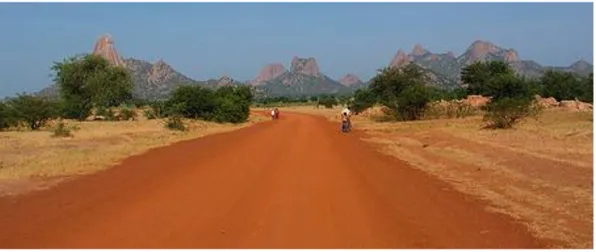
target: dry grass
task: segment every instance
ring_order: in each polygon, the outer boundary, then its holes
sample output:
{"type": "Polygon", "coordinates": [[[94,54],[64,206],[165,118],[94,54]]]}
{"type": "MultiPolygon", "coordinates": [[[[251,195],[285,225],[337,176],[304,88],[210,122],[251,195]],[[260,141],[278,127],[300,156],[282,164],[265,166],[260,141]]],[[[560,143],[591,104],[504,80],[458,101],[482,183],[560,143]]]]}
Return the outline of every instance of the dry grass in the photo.
{"type": "Polygon", "coordinates": [[[24,178],[47,177],[58,177],[91,173],[112,166],[128,156],[139,154],[153,148],[166,145],[183,140],[196,138],[211,134],[230,131],[251,125],[264,120],[265,116],[251,115],[249,122],[237,125],[229,124],[220,124],[198,121],[184,121],[188,125],[189,130],[184,132],[171,131],[164,128],[164,120],[147,120],[141,117],[136,121],[122,121],[118,122],[100,121],[88,121],[84,122],[66,121],[67,127],[76,127],[72,131],[73,137],[62,138],[52,137],[52,133],[55,123],[38,132],[24,131],[0,132],[0,181],[13,181],[24,178]]]}
{"type": "MultiPolygon", "coordinates": [[[[485,200],[490,203],[489,210],[507,214],[525,223],[536,236],[563,242],[560,247],[583,248],[593,248],[593,112],[576,112],[557,109],[551,109],[543,112],[536,120],[528,119],[510,130],[483,130],[481,116],[474,116],[461,119],[444,119],[394,123],[377,123],[368,116],[353,116],[354,128],[369,132],[369,137],[363,140],[379,145],[382,151],[408,162],[413,166],[450,183],[457,189],[485,200]]],[[[283,110],[322,115],[334,121],[338,120],[341,108],[329,109],[315,109],[311,107],[294,107],[283,110]]]]}

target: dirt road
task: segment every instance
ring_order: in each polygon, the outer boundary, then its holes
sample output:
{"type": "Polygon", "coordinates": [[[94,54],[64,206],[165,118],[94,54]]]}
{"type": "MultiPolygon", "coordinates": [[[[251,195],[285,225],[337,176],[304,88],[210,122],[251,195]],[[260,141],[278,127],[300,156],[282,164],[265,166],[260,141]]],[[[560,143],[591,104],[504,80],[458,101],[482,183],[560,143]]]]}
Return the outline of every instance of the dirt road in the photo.
{"type": "Polygon", "coordinates": [[[120,166],[62,184],[51,189],[17,197],[0,199],[0,248],[319,248],[539,248],[547,245],[532,237],[523,226],[503,216],[487,212],[483,204],[451,189],[447,184],[409,167],[403,162],[381,154],[357,138],[360,133],[340,134],[338,126],[318,117],[283,113],[281,119],[232,132],[180,143],[125,160],[120,166]]]}

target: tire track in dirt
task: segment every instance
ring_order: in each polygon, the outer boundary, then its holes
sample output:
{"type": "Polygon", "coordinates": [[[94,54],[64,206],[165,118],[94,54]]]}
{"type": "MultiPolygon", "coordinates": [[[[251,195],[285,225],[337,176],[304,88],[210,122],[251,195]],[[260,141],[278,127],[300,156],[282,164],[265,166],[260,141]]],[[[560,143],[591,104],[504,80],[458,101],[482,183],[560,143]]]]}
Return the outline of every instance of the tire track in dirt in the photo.
{"type": "Polygon", "coordinates": [[[359,140],[360,133],[341,134],[337,125],[315,116],[284,113],[280,119],[231,132],[206,137],[152,150],[145,154],[129,158],[117,167],[61,184],[49,190],[0,199],[0,247],[5,248],[539,248],[549,245],[532,237],[524,227],[503,215],[486,212],[482,203],[450,189],[448,185],[410,167],[403,162],[377,152],[370,146],[359,140]]]}

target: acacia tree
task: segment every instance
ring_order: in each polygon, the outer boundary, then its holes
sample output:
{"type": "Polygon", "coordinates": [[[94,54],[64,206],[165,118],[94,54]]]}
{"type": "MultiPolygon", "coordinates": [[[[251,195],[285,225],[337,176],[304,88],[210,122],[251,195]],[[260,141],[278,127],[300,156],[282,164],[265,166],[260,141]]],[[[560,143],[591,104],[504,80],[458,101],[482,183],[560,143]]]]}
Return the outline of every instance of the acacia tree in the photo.
{"type": "Polygon", "coordinates": [[[85,55],[67,58],[62,62],[55,62],[52,68],[55,77],[54,80],[58,85],[61,96],[64,116],[68,118],[83,120],[89,115],[92,107],[107,107],[116,106],[132,98],[133,82],[130,74],[128,70],[122,67],[111,65],[107,60],[100,56],[94,55],[85,55]]]}
{"type": "Polygon", "coordinates": [[[369,88],[381,104],[392,110],[397,117],[396,119],[409,120],[417,120],[422,118],[426,105],[430,100],[430,92],[426,85],[427,80],[421,67],[414,64],[410,64],[402,68],[396,68],[390,67],[382,69],[380,73],[373,78],[369,88]]]}
{"type": "Polygon", "coordinates": [[[491,101],[487,104],[486,108],[487,112],[484,117],[485,121],[489,122],[488,127],[495,128],[511,128],[518,122],[536,112],[532,106],[532,92],[534,83],[520,76],[516,75],[515,71],[506,63],[501,61],[491,61],[487,62],[477,62],[466,67],[462,71],[461,81],[468,85],[468,91],[473,94],[478,94],[492,97],[491,101]]]}
{"type": "Polygon", "coordinates": [[[493,82],[490,81],[495,77],[501,75],[515,75],[514,70],[509,65],[509,64],[503,61],[478,61],[471,64],[462,69],[461,74],[461,82],[465,85],[467,85],[468,94],[473,94],[477,95],[490,96],[494,89],[492,86],[493,82]]]}
{"type": "Polygon", "coordinates": [[[55,103],[54,103],[46,98],[25,94],[19,94],[17,97],[9,99],[8,103],[15,119],[26,123],[31,130],[36,130],[44,126],[48,120],[55,118],[57,113],[55,103]]]}

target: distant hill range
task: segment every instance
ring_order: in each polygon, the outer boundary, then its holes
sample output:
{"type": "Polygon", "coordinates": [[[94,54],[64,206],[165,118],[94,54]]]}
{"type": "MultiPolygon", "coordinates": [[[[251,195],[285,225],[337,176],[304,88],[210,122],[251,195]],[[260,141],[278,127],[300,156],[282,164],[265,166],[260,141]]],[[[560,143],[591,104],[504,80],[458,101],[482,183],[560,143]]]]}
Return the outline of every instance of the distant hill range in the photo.
{"type": "MultiPolygon", "coordinates": [[[[347,74],[338,80],[334,80],[321,72],[315,58],[311,57],[305,58],[293,57],[289,71],[280,63],[275,63],[264,66],[256,78],[252,81],[244,82],[235,80],[228,76],[204,81],[194,80],[175,70],[163,60],[152,63],[142,60],[130,58],[123,59],[116,50],[113,39],[108,35],[104,35],[96,43],[92,53],[103,57],[113,64],[127,67],[131,72],[135,85],[134,93],[135,98],[150,99],[164,98],[179,85],[202,85],[210,88],[214,88],[226,85],[251,85],[259,96],[310,96],[322,94],[348,94],[362,87],[367,86],[370,80],[364,82],[353,74],[347,74]]],[[[491,60],[507,61],[519,74],[529,77],[539,77],[548,69],[571,72],[584,77],[593,71],[593,65],[583,60],[578,61],[567,67],[561,67],[543,66],[534,61],[519,59],[518,54],[514,49],[505,49],[488,42],[479,40],[472,43],[463,54],[456,58],[452,52],[440,53],[433,53],[423,48],[420,44],[416,44],[411,53],[407,54],[400,48],[388,66],[393,67],[402,67],[408,64],[415,64],[422,67],[431,81],[430,85],[449,89],[459,86],[460,73],[462,68],[476,61],[491,60]]],[[[57,97],[58,93],[55,84],[37,93],[44,96],[57,97]]]]}

